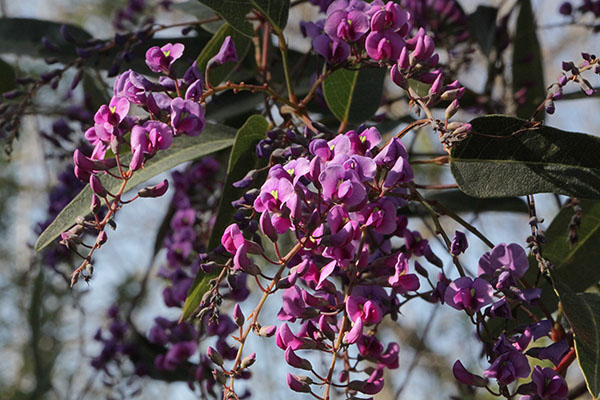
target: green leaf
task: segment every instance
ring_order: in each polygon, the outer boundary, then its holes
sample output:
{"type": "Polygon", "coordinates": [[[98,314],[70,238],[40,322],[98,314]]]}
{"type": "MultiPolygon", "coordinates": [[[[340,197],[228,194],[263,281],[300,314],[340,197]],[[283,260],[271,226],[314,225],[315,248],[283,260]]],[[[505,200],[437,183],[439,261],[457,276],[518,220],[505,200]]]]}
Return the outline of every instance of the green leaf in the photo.
{"type": "MultiPolygon", "coordinates": [[[[233,131],[229,127],[213,124],[207,124],[201,135],[194,137],[183,136],[175,138],[172,145],[169,149],[158,152],[154,157],[147,161],[144,168],[136,171],[128,183],[129,190],[149,179],[180,164],[215,152],[227,148],[233,144],[233,131]]],[[[64,208],[56,218],[42,233],[37,240],[34,248],[37,253],[50,244],[63,232],[73,225],[77,216],[83,216],[88,215],[92,194],[89,184],[64,208]]],[[[100,178],[105,188],[112,193],[117,192],[122,181],[106,175],[100,178]]],[[[122,160],[125,165],[129,164],[130,154],[122,160]]]]}
{"type": "Polygon", "coordinates": [[[85,70],[83,78],[83,86],[85,95],[89,97],[91,105],[93,109],[98,109],[104,104],[108,104],[110,101],[110,99],[106,86],[97,72],[89,70],[85,70]],[[96,74],[93,77],[92,74],[96,74]]]}
{"type": "Polygon", "coordinates": [[[250,48],[251,40],[234,29],[228,24],[224,24],[214,35],[204,48],[197,58],[197,64],[200,71],[205,71],[208,63],[211,58],[217,54],[226,37],[231,36],[235,46],[239,61],[238,63],[228,62],[222,65],[210,68],[209,78],[211,85],[216,85],[225,80],[244,58],[250,48]]]}
{"type": "Polygon", "coordinates": [[[283,31],[287,23],[290,5],[290,0],[251,0],[252,4],[267,18],[276,31],[283,31]]]}
{"type": "MultiPolygon", "coordinates": [[[[517,22],[516,32],[513,43],[512,69],[513,85],[513,95],[524,88],[526,88],[525,102],[518,105],[516,113],[518,117],[527,119],[531,117],[538,107],[544,100],[546,96],[546,88],[544,82],[544,73],[541,50],[536,31],[537,26],[533,12],[530,0],[520,0],[521,5],[517,22]]],[[[543,117],[544,111],[539,114],[543,117]]]]}
{"type": "Polygon", "coordinates": [[[484,55],[489,56],[493,46],[496,33],[496,20],[498,12],[498,8],[489,6],[479,5],[475,11],[468,16],[468,28],[472,36],[478,44],[484,55]]]}
{"type": "MultiPolygon", "coordinates": [[[[60,28],[62,24],[56,22],[25,18],[0,18],[0,53],[11,53],[36,57],[45,56],[56,56],[57,54],[75,54],[75,46],[64,39],[60,33],[60,28]],[[44,48],[41,41],[42,37],[46,37],[50,41],[58,47],[58,52],[52,52],[44,48]]],[[[66,24],[69,31],[74,38],[79,41],[84,41],[92,38],[91,35],[81,28],[70,24],[66,24]]]]}
{"type": "Polygon", "coordinates": [[[600,153],[600,138],[585,134],[564,131],[546,126],[529,129],[526,121],[511,117],[499,115],[493,115],[474,119],[472,132],[467,139],[456,144],[451,152],[450,161],[451,171],[460,189],[468,195],[479,198],[500,197],[511,197],[546,192],[584,198],[600,198],[600,165],[597,158],[600,153]]]}
{"type": "MultiPolygon", "coordinates": [[[[190,0],[179,3],[171,4],[170,9],[183,12],[188,15],[193,16],[197,18],[197,20],[205,20],[216,16],[216,13],[210,8],[202,4],[197,0],[190,0]]],[[[213,34],[217,32],[220,27],[224,24],[224,20],[218,20],[216,21],[202,24],[201,28],[213,34]]]]}
{"type": "Polygon", "coordinates": [[[558,279],[553,279],[554,285],[563,307],[564,313],[573,330],[575,347],[578,362],[585,379],[587,387],[594,399],[598,399],[600,395],[600,294],[594,293],[576,293],[558,279]]]}
{"type": "Polygon", "coordinates": [[[386,73],[385,69],[379,68],[363,68],[359,70],[340,69],[334,72],[326,78],[323,84],[323,88],[324,96],[328,106],[337,119],[343,122],[358,123],[363,122],[373,116],[381,104],[383,84],[386,73]]]}
{"type": "MultiPolygon", "coordinates": [[[[457,213],[463,213],[470,212],[474,213],[489,212],[509,212],[528,213],[528,208],[524,200],[515,197],[511,198],[491,198],[485,199],[475,198],[467,195],[458,190],[445,190],[438,191],[426,196],[427,200],[435,205],[438,202],[447,208],[457,213]]],[[[422,210],[425,216],[429,214],[422,206],[417,208],[422,210]]]]}
{"type": "Polygon", "coordinates": [[[252,9],[251,0],[199,0],[200,2],[214,10],[218,14],[232,26],[236,30],[240,33],[248,37],[252,37],[254,33],[252,26],[246,19],[246,15],[251,12],[252,9]]]}
{"type": "MultiPolygon", "coordinates": [[[[249,170],[255,168],[258,163],[255,149],[258,142],[265,137],[269,124],[265,118],[259,115],[252,115],[237,133],[230,156],[224,188],[220,202],[216,220],[213,227],[209,241],[208,249],[212,250],[220,244],[221,237],[226,227],[232,223],[235,210],[230,203],[240,197],[246,190],[234,188],[233,183],[242,179],[249,170]]],[[[209,288],[209,282],[217,276],[220,271],[214,271],[210,273],[199,271],[190,289],[185,303],[181,320],[185,320],[191,317],[196,311],[201,302],[203,296],[209,288]]]]}
{"type": "Polygon", "coordinates": [[[0,93],[6,92],[11,90],[16,87],[15,77],[16,77],[14,69],[11,65],[5,62],[4,60],[0,59],[0,93]]]}

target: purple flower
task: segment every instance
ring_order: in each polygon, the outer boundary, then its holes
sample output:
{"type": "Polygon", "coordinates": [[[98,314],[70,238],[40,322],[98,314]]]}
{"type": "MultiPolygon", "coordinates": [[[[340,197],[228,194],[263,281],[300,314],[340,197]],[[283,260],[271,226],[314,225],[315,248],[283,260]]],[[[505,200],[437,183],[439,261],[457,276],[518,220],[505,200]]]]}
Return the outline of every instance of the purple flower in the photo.
{"type": "Polygon", "coordinates": [[[452,369],[454,377],[458,381],[464,384],[471,386],[475,386],[482,387],[486,386],[487,382],[484,378],[474,374],[470,373],[463,365],[459,359],[454,364],[452,369]]]}
{"type": "Polygon", "coordinates": [[[197,344],[193,341],[189,341],[187,342],[183,342],[177,343],[172,346],[167,353],[164,358],[163,368],[169,370],[175,369],[176,365],[186,361],[195,353],[197,348],[197,344]]]}
{"type": "Polygon", "coordinates": [[[383,314],[381,307],[374,301],[365,297],[352,295],[347,298],[346,305],[346,310],[351,320],[355,322],[359,319],[366,325],[375,324],[382,320],[383,314]]]}
{"type": "Polygon", "coordinates": [[[184,45],[179,43],[174,44],[168,43],[162,47],[155,46],[148,49],[146,53],[146,63],[150,69],[154,72],[160,73],[161,72],[168,75],[173,64],[176,60],[182,56],[184,49],[184,45]]]}
{"type": "Polygon", "coordinates": [[[464,310],[471,314],[477,312],[486,305],[492,302],[493,287],[486,281],[480,278],[472,279],[468,277],[461,277],[452,282],[445,291],[445,302],[452,307],[458,310],[464,310]]]}
{"type": "Polygon", "coordinates": [[[168,148],[171,146],[173,139],[173,133],[170,127],[165,123],[158,121],[146,121],[143,126],[137,125],[132,128],[131,133],[131,147],[135,150],[139,145],[144,153],[154,154],[158,149],[163,150],[168,148]]]}
{"type": "Polygon", "coordinates": [[[405,42],[399,34],[390,30],[388,30],[381,32],[373,31],[367,36],[365,44],[366,50],[370,57],[375,60],[396,60],[399,58],[401,50],[405,47],[405,42]]]}
{"type": "Polygon", "coordinates": [[[227,36],[224,40],[217,54],[208,61],[207,68],[209,68],[214,65],[221,65],[227,62],[237,62],[238,58],[235,46],[231,36],[227,36]]]}
{"type": "Polygon", "coordinates": [[[406,34],[404,26],[410,20],[410,14],[402,9],[400,5],[393,2],[394,1],[389,1],[385,6],[380,8],[371,15],[371,30],[379,32],[389,29],[395,31],[399,29],[402,33],[402,35],[406,34]]]}
{"type": "Polygon", "coordinates": [[[92,145],[96,145],[100,141],[109,144],[113,137],[119,135],[119,131],[117,127],[123,122],[129,111],[130,105],[129,101],[125,98],[113,97],[108,105],[102,105],[96,113],[94,117],[95,124],[93,129],[89,129],[86,133],[85,136],[92,145]]]}
{"type": "Polygon", "coordinates": [[[408,154],[406,149],[402,143],[399,138],[393,138],[390,143],[386,146],[373,158],[377,165],[384,166],[390,168],[394,166],[399,158],[408,159],[408,154]]]}
{"type": "Polygon", "coordinates": [[[530,367],[527,357],[519,351],[502,335],[501,337],[494,347],[494,351],[501,353],[496,357],[489,368],[484,371],[484,375],[488,378],[496,379],[499,383],[507,385],[519,378],[524,378],[530,375],[530,367]]]}
{"type": "Polygon", "coordinates": [[[397,292],[401,293],[405,293],[408,291],[414,291],[418,289],[420,285],[418,278],[415,274],[408,274],[408,260],[403,253],[398,253],[397,260],[394,267],[395,268],[395,272],[388,280],[391,286],[395,288],[397,292]]]}
{"type": "Polygon", "coordinates": [[[388,173],[384,182],[383,186],[387,188],[392,187],[398,184],[410,182],[414,177],[414,173],[411,167],[406,158],[399,157],[393,166],[388,173]]]}
{"type": "Polygon", "coordinates": [[[523,276],[527,270],[529,266],[528,260],[524,249],[516,243],[507,244],[502,243],[495,246],[491,252],[486,253],[480,258],[478,271],[479,275],[486,274],[491,277],[496,288],[502,290],[514,284],[514,280],[523,276]]]}
{"type": "Polygon", "coordinates": [[[329,64],[336,64],[344,61],[350,56],[350,46],[345,42],[339,39],[332,39],[326,35],[318,35],[313,40],[313,47],[316,53],[324,57],[329,64]]]}
{"type": "Polygon", "coordinates": [[[468,247],[468,242],[466,236],[463,232],[459,231],[455,231],[455,234],[452,240],[451,247],[450,252],[451,250],[451,254],[456,256],[460,254],[465,252],[465,251],[468,247]]]}
{"type": "Polygon", "coordinates": [[[200,134],[203,129],[205,124],[204,115],[204,109],[198,102],[183,99],[178,97],[171,101],[171,123],[176,135],[182,133],[184,133],[189,136],[196,136],[200,134]]]}
{"type": "Polygon", "coordinates": [[[349,42],[354,42],[359,40],[369,29],[369,20],[368,15],[360,11],[347,11],[339,9],[330,14],[328,13],[324,28],[325,32],[333,39],[340,39],[349,42]]]}
{"type": "Polygon", "coordinates": [[[532,375],[532,382],[535,388],[535,394],[529,395],[521,396],[521,400],[566,400],[568,393],[568,387],[566,382],[562,376],[551,368],[545,367],[545,368],[535,365],[532,375]]]}
{"type": "Polygon", "coordinates": [[[323,195],[324,199],[338,201],[342,202],[349,206],[355,206],[361,204],[366,198],[366,190],[364,186],[360,181],[356,173],[352,170],[348,170],[340,165],[329,165],[319,176],[319,181],[323,188],[323,195]]]}

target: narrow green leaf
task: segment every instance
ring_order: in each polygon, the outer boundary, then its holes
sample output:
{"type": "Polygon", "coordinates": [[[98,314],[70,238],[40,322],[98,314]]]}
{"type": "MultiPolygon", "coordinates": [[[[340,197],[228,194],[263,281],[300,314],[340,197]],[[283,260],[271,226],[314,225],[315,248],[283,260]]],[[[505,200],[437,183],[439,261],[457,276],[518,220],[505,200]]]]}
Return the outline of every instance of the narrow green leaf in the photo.
{"type": "Polygon", "coordinates": [[[553,279],[554,285],[563,307],[564,313],[573,330],[575,347],[578,362],[585,379],[588,390],[595,400],[600,396],[600,294],[594,293],[576,293],[572,290],[559,279],[553,279]]]}
{"type": "Polygon", "coordinates": [[[232,26],[236,30],[240,33],[248,37],[252,37],[254,35],[252,26],[246,19],[246,15],[251,12],[252,8],[251,0],[199,0],[200,2],[214,10],[218,14],[232,26]]]}
{"type": "Polygon", "coordinates": [[[496,32],[496,20],[498,12],[498,8],[489,6],[479,5],[473,13],[468,16],[468,28],[472,36],[476,41],[485,56],[489,56],[493,45],[496,32]]]}
{"type": "Polygon", "coordinates": [[[386,73],[385,69],[379,68],[363,68],[359,70],[340,69],[334,72],[326,78],[323,84],[323,90],[325,99],[330,109],[337,119],[343,122],[360,123],[365,121],[375,114],[381,103],[383,84],[386,73]]]}
{"type": "MultiPolygon", "coordinates": [[[[237,133],[230,156],[224,188],[220,202],[216,220],[211,233],[208,249],[212,250],[220,244],[221,236],[228,225],[232,223],[235,210],[230,203],[242,196],[245,190],[233,188],[233,183],[243,178],[248,171],[256,167],[258,163],[255,149],[258,142],[265,137],[269,125],[264,117],[257,115],[252,115],[237,133]]],[[[195,278],[185,303],[181,320],[185,320],[191,317],[196,311],[201,302],[203,296],[209,288],[209,282],[219,274],[218,270],[208,274],[199,271],[195,278]]]]}
{"type": "MultiPolygon", "coordinates": [[[[513,85],[513,94],[517,94],[521,90],[526,89],[525,102],[518,104],[517,113],[518,117],[527,119],[531,117],[537,108],[546,97],[546,88],[544,82],[544,73],[542,55],[541,50],[536,31],[537,24],[533,12],[530,0],[521,0],[519,15],[517,19],[517,23],[516,32],[513,43],[512,69],[513,85]]],[[[543,109],[539,116],[545,115],[543,109]]]]}
{"type": "Polygon", "coordinates": [[[290,0],[251,0],[252,4],[266,17],[274,28],[279,31],[283,31],[287,23],[290,5],[290,0]]]}
{"type": "MultiPolygon", "coordinates": [[[[129,181],[127,189],[131,189],[138,185],[144,183],[149,179],[180,164],[226,148],[233,144],[233,131],[229,127],[208,123],[201,135],[194,137],[183,136],[175,138],[173,144],[169,149],[159,152],[145,164],[145,168],[137,171],[129,181]]],[[[88,215],[92,194],[89,184],[66,206],[56,218],[42,233],[37,240],[34,248],[37,253],[50,244],[63,232],[73,225],[77,216],[83,216],[88,215]]],[[[123,182],[106,175],[100,178],[106,189],[111,192],[115,193],[123,182]]],[[[130,155],[124,157],[123,163],[128,166],[130,155]]]]}
{"type": "Polygon", "coordinates": [[[217,54],[226,37],[231,36],[235,46],[239,61],[238,63],[229,62],[216,67],[211,67],[209,74],[209,80],[212,85],[217,85],[228,77],[244,58],[250,48],[251,40],[234,29],[228,24],[224,24],[214,35],[204,48],[197,58],[197,64],[200,71],[205,71],[207,65],[210,59],[217,54]]]}
{"type": "Polygon", "coordinates": [[[467,139],[456,144],[451,153],[450,162],[451,171],[460,189],[468,195],[479,198],[500,197],[510,197],[547,192],[583,198],[600,198],[600,165],[597,158],[600,153],[600,138],[590,135],[564,131],[546,126],[527,128],[527,122],[516,118],[499,115],[493,115],[474,119],[472,132],[467,139]]]}
{"type": "Polygon", "coordinates": [[[0,59],[0,93],[12,90],[16,87],[15,77],[16,77],[14,69],[11,65],[5,62],[4,60],[0,59]]]}

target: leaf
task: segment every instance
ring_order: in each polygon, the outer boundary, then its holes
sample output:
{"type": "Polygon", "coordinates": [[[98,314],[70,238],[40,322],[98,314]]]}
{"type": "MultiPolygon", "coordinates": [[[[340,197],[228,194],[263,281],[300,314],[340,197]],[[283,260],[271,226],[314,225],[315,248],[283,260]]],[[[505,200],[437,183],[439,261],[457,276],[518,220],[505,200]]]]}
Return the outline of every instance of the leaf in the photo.
{"type": "Polygon", "coordinates": [[[496,33],[496,20],[498,12],[498,8],[489,6],[479,5],[473,13],[468,16],[468,28],[472,36],[478,44],[484,55],[489,56],[493,46],[496,33]]]}
{"type": "Polygon", "coordinates": [[[334,72],[326,78],[323,84],[323,88],[324,96],[328,106],[337,119],[343,122],[360,123],[365,121],[375,114],[381,103],[383,84],[386,73],[385,69],[377,68],[363,68],[359,70],[340,69],[334,72]]]}
{"type": "MultiPolygon", "coordinates": [[[[194,137],[183,136],[175,138],[173,144],[169,149],[159,152],[151,159],[147,161],[144,168],[136,171],[128,183],[128,188],[131,189],[153,177],[180,164],[226,148],[233,144],[233,134],[232,129],[223,125],[207,124],[201,135],[194,137]]],[[[63,209],[55,219],[42,233],[37,240],[34,248],[37,253],[50,244],[63,232],[72,226],[77,216],[84,216],[90,213],[89,208],[92,196],[92,192],[88,185],[63,209]]],[[[117,192],[122,181],[106,175],[100,178],[105,188],[112,193],[117,192]]],[[[130,154],[121,161],[127,166],[130,158],[130,154]]]]}
{"type": "MultiPolygon", "coordinates": [[[[216,218],[211,234],[207,250],[212,250],[220,244],[221,237],[227,226],[232,223],[235,210],[230,203],[238,199],[246,190],[232,187],[233,183],[242,179],[249,170],[255,168],[258,162],[255,149],[258,142],[265,137],[269,125],[265,118],[259,115],[252,115],[237,133],[230,156],[224,188],[216,218]]],[[[209,288],[209,282],[217,276],[220,271],[214,271],[210,273],[205,273],[200,270],[196,276],[186,299],[181,320],[185,320],[191,317],[196,311],[201,302],[203,296],[209,288]]]]}
{"type": "MultiPolygon", "coordinates": [[[[75,45],[67,42],[60,33],[61,23],[36,19],[24,18],[0,18],[0,53],[11,53],[36,57],[45,56],[55,56],[57,53],[75,55],[75,45]],[[58,50],[57,52],[50,51],[44,48],[41,41],[42,37],[46,37],[51,42],[57,46],[58,50]]],[[[76,40],[82,42],[91,39],[91,35],[81,28],[70,24],[66,24],[69,32],[76,40]]]]}
{"type": "MultiPolygon", "coordinates": [[[[537,26],[533,12],[530,0],[520,0],[521,6],[517,20],[516,32],[513,43],[512,69],[513,85],[513,94],[517,94],[521,89],[526,89],[525,99],[524,103],[518,105],[516,115],[521,118],[530,118],[546,97],[546,88],[544,82],[544,73],[541,50],[536,31],[537,26]]],[[[540,116],[544,115],[542,109],[540,116]]]]}
{"type": "MultiPolygon", "coordinates": [[[[202,4],[197,0],[190,0],[179,3],[171,4],[170,9],[183,12],[188,15],[196,17],[197,20],[203,20],[211,18],[216,16],[216,13],[210,8],[202,4]]],[[[223,20],[219,19],[219,20],[212,22],[202,24],[201,28],[213,34],[217,32],[220,27],[224,24],[223,20]]]]}
{"type": "Polygon", "coordinates": [[[90,74],[95,73],[89,70],[85,70],[83,78],[83,86],[85,95],[89,97],[91,105],[93,109],[98,109],[104,104],[108,104],[110,100],[105,84],[101,81],[101,77],[96,73],[94,77],[90,74]]]}
{"type": "Polygon", "coordinates": [[[251,12],[252,9],[250,0],[199,0],[200,2],[214,10],[218,14],[231,25],[233,29],[248,37],[252,37],[254,33],[252,26],[246,19],[246,15],[251,12]]]}
{"type": "Polygon", "coordinates": [[[563,307],[564,313],[573,330],[575,347],[578,362],[585,379],[587,387],[595,400],[600,396],[600,295],[596,293],[576,293],[558,279],[553,279],[554,285],[563,307]]]}
{"type": "Polygon", "coordinates": [[[290,5],[290,0],[251,0],[251,2],[269,21],[275,30],[281,32],[285,27],[287,23],[290,5]]]}
{"type": "Polygon", "coordinates": [[[241,34],[235,30],[228,24],[224,24],[214,35],[210,41],[206,45],[200,54],[197,59],[197,64],[200,71],[205,71],[208,63],[211,58],[217,54],[222,44],[227,36],[231,36],[235,46],[239,61],[238,63],[228,62],[222,65],[211,68],[209,74],[210,83],[215,86],[226,79],[229,75],[239,64],[243,60],[249,49],[251,44],[251,39],[241,34]]]}
{"type": "Polygon", "coordinates": [[[450,154],[450,169],[460,189],[468,195],[479,198],[502,197],[511,197],[546,192],[584,198],[600,198],[600,165],[597,158],[600,153],[600,138],[582,133],[569,132],[546,126],[535,128],[525,128],[527,122],[516,118],[499,115],[493,115],[474,119],[472,132],[467,139],[456,144],[450,154]]]}
{"type": "MultiPolygon", "coordinates": [[[[478,213],[491,211],[494,212],[509,212],[528,213],[528,209],[525,201],[517,197],[509,198],[491,198],[485,199],[475,198],[467,195],[458,190],[446,190],[442,191],[437,191],[425,197],[426,199],[434,204],[438,202],[447,208],[457,213],[462,213],[469,212],[478,213]]],[[[424,214],[429,214],[425,209],[424,214]]]]}
{"type": "Polygon", "coordinates": [[[16,77],[14,69],[11,65],[5,62],[4,60],[0,59],[0,93],[6,92],[11,90],[15,88],[16,84],[15,79],[16,77]]]}

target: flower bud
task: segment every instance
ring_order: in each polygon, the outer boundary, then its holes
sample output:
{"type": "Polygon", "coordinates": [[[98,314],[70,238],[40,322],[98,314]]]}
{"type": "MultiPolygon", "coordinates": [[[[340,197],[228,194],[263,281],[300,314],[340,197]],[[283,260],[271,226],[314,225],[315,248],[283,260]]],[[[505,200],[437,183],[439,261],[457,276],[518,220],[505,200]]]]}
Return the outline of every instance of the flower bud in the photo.
{"type": "Polygon", "coordinates": [[[482,377],[473,374],[467,371],[460,361],[458,359],[453,366],[453,373],[456,379],[460,382],[469,386],[484,387],[487,385],[487,381],[482,377]]]}
{"type": "Polygon", "coordinates": [[[141,148],[141,145],[139,145],[134,149],[133,154],[133,156],[128,167],[133,171],[137,170],[142,167],[144,160],[143,152],[141,148]]]}
{"type": "Polygon", "coordinates": [[[217,350],[210,346],[209,346],[207,350],[207,355],[212,362],[219,366],[222,366],[224,361],[222,356],[217,350]]]}
{"type": "Polygon", "coordinates": [[[243,358],[240,365],[242,369],[244,369],[248,368],[254,364],[256,360],[256,353],[253,353],[243,358]]]}
{"type": "Polygon", "coordinates": [[[272,337],[276,332],[276,326],[264,326],[260,328],[258,332],[258,336],[267,337],[272,337]]]}
{"type": "Polygon", "coordinates": [[[278,235],[273,225],[268,211],[264,211],[261,215],[259,222],[261,230],[272,242],[277,242],[278,238],[278,235]]]}
{"type": "Polygon", "coordinates": [[[300,357],[295,354],[291,347],[288,347],[285,352],[284,357],[286,362],[292,367],[307,370],[312,370],[312,366],[309,360],[300,357]]]}
{"type": "Polygon", "coordinates": [[[454,99],[450,105],[446,108],[445,113],[445,119],[448,120],[454,116],[458,110],[460,106],[458,100],[454,99]]]}
{"type": "Polygon", "coordinates": [[[214,369],[212,372],[213,376],[215,380],[216,381],[222,385],[225,385],[227,382],[227,378],[223,371],[222,371],[218,369],[214,369]]]}
{"type": "Polygon", "coordinates": [[[244,315],[239,305],[239,304],[236,303],[233,310],[233,317],[234,321],[238,327],[242,327],[244,325],[245,319],[244,315]]]}
{"type": "Polygon", "coordinates": [[[106,190],[99,179],[96,175],[90,175],[89,182],[91,188],[94,193],[103,198],[107,196],[107,192],[106,190]]]}
{"type": "Polygon", "coordinates": [[[162,182],[153,186],[149,186],[140,190],[138,193],[138,197],[148,198],[152,198],[159,197],[165,194],[169,186],[167,178],[162,182]]]}
{"type": "Polygon", "coordinates": [[[97,246],[101,246],[108,240],[107,235],[105,231],[102,231],[98,236],[96,240],[96,243],[99,245],[97,246]]]}
{"type": "Polygon", "coordinates": [[[308,393],[311,391],[310,386],[308,383],[303,382],[304,380],[303,378],[301,381],[301,377],[288,373],[286,379],[287,383],[291,390],[298,392],[304,393],[308,393]]]}

